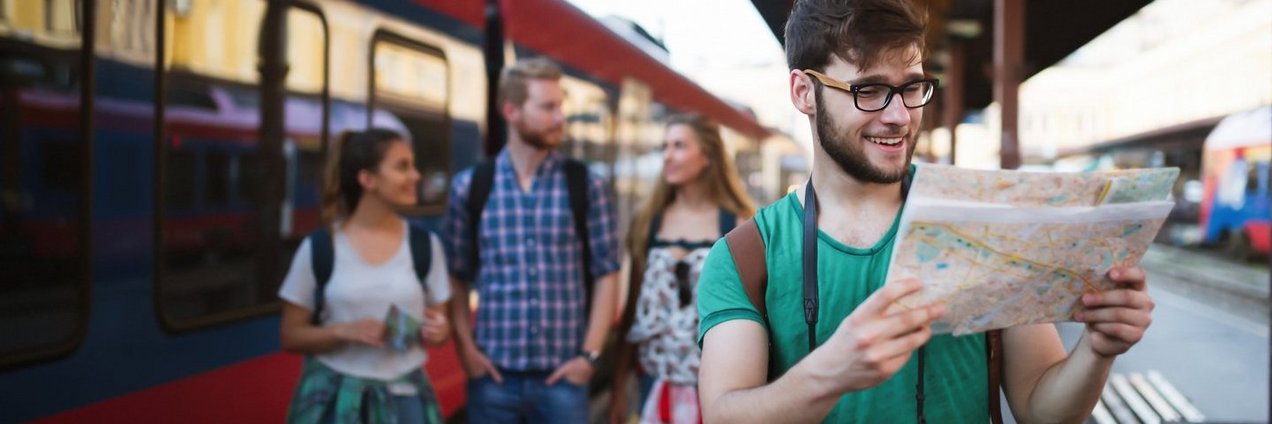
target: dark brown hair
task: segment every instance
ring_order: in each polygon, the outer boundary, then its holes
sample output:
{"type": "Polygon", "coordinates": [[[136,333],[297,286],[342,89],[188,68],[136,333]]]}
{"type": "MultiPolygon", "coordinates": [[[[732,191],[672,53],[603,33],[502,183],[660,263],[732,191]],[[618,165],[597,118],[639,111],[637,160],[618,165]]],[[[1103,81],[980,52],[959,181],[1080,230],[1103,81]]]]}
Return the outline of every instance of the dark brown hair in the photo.
{"type": "Polygon", "coordinates": [[[358,173],[364,170],[375,171],[382,161],[391,143],[406,141],[401,135],[394,131],[386,129],[371,129],[363,132],[347,131],[339,136],[333,149],[329,150],[321,199],[321,219],[325,225],[332,226],[336,220],[346,218],[354,212],[363,193],[363,189],[358,179],[358,173]]]}
{"type": "Polygon", "coordinates": [[[916,64],[924,57],[924,32],[927,18],[926,11],[917,7],[909,0],[796,0],[785,27],[785,47],[789,69],[812,69],[822,71],[830,62],[833,54],[861,69],[869,69],[889,54],[899,54],[909,47],[917,47],[917,57],[901,57],[916,64]]]}

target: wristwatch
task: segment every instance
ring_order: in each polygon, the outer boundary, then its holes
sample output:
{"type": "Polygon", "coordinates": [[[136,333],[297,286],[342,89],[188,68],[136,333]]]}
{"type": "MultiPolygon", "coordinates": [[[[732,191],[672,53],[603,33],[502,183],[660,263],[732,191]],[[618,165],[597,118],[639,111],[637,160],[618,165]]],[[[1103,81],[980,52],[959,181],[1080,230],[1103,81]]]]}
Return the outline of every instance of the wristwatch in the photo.
{"type": "Polygon", "coordinates": [[[590,351],[585,349],[581,349],[578,356],[588,361],[589,364],[595,366],[597,361],[600,356],[600,351],[590,351]]]}

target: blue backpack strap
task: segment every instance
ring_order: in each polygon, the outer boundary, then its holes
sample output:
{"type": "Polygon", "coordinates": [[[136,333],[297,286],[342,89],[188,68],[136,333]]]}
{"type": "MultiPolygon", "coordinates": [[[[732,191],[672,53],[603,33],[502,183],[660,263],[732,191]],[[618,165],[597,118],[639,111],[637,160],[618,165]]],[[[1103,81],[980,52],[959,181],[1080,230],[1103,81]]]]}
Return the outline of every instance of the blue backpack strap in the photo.
{"type": "Polygon", "coordinates": [[[575,231],[581,242],[582,248],[582,258],[587,310],[590,311],[592,289],[596,278],[592,274],[590,236],[587,225],[587,214],[589,206],[588,187],[588,166],[582,162],[567,158],[564,164],[570,205],[575,231]]]}
{"type": "Polygon", "coordinates": [[[334,265],[334,251],[331,233],[324,228],[320,228],[309,235],[311,253],[311,266],[315,279],[314,309],[312,315],[312,323],[316,325],[320,323],[320,314],[325,300],[324,289],[331,276],[334,265]]]}
{"type": "Polygon", "coordinates": [[[737,225],[737,216],[722,207],[719,212],[719,217],[718,221],[719,229],[719,233],[722,237],[734,229],[737,225]]]}
{"type": "Polygon", "coordinates": [[[415,272],[418,280],[426,296],[429,294],[429,288],[426,280],[431,268],[432,249],[431,234],[429,230],[411,222],[408,226],[408,240],[415,272]]]}
{"type": "Polygon", "coordinates": [[[472,177],[469,184],[468,197],[465,204],[468,220],[467,228],[471,247],[468,257],[469,270],[459,277],[471,284],[476,277],[480,266],[479,232],[481,216],[492,190],[496,163],[493,159],[481,163],[475,166],[472,177]]]}

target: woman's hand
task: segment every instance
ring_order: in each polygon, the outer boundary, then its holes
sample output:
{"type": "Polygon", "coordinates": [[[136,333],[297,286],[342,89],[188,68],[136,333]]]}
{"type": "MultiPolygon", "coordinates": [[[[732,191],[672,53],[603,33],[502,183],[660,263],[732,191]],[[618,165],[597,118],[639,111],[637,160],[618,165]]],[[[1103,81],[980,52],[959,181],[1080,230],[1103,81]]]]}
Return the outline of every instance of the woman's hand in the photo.
{"type": "Polygon", "coordinates": [[[421,327],[421,337],[427,344],[435,346],[443,344],[448,339],[450,332],[450,325],[445,313],[440,310],[432,309],[425,309],[425,321],[421,327]]]}
{"type": "Polygon", "coordinates": [[[383,347],[383,340],[386,330],[384,322],[380,320],[368,318],[359,321],[348,323],[334,324],[329,326],[338,339],[347,343],[353,343],[376,347],[383,347]]]}

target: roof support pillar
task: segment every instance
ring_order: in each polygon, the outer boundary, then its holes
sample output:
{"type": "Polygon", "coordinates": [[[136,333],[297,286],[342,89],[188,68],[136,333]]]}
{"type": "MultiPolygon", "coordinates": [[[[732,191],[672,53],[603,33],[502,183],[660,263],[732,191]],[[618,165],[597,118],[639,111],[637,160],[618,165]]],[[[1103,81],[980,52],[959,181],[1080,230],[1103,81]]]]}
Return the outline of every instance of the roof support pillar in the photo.
{"type": "Polygon", "coordinates": [[[957,128],[965,112],[963,103],[965,79],[964,73],[965,49],[962,40],[951,40],[949,47],[949,62],[945,77],[947,81],[941,81],[945,91],[942,96],[942,125],[949,131],[949,163],[952,165],[956,164],[957,141],[957,128]]]}
{"type": "Polygon", "coordinates": [[[1018,139],[1018,88],[1023,76],[1024,39],[1025,35],[1025,2],[1021,0],[995,0],[994,13],[994,49],[993,53],[994,69],[993,95],[1001,110],[1001,135],[1000,166],[1004,169],[1017,169],[1021,161],[1018,139]]]}

